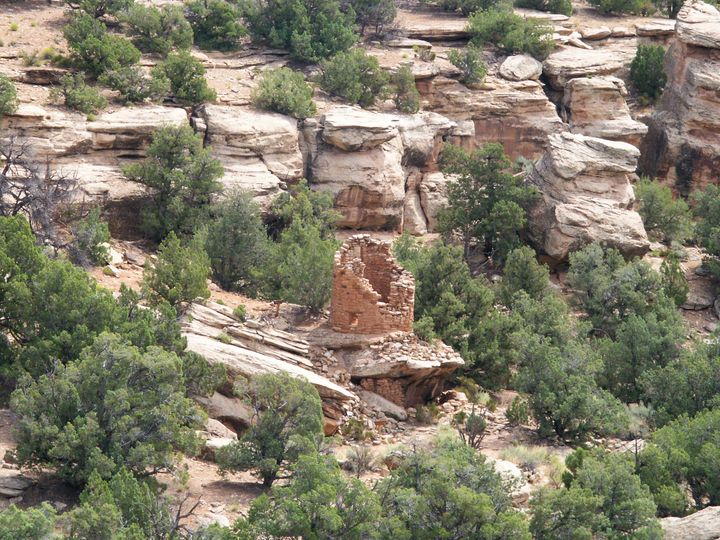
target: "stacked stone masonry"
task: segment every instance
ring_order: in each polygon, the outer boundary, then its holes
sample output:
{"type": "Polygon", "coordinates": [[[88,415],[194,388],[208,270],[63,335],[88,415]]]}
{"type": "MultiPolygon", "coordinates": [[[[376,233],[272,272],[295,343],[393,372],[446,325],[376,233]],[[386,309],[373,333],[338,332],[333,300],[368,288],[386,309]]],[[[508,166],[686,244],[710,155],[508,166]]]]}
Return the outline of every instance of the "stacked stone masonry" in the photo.
{"type": "Polygon", "coordinates": [[[335,256],[331,308],[331,324],[333,329],[339,332],[359,334],[386,334],[397,331],[412,332],[415,283],[412,275],[397,264],[390,251],[390,243],[373,239],[368,235],[356,235],[347,240],[335,256]]]}

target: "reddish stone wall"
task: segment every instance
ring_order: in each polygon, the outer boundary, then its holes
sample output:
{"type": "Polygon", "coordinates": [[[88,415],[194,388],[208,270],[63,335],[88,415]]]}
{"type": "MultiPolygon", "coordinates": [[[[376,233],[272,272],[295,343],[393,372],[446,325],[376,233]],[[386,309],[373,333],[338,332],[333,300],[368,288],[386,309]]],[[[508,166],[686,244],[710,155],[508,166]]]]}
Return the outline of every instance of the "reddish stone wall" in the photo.
{"type": "Polygon", "coordinates": [[[415,283],[412,275],[399,266],[390,252],[390,243],[375,240],[366,235],[356,235],[347,240],[335,256],[330,321],[333,329],[339,332],[362,334],[385,334],[397,331],[412,332],[415,283]]]}

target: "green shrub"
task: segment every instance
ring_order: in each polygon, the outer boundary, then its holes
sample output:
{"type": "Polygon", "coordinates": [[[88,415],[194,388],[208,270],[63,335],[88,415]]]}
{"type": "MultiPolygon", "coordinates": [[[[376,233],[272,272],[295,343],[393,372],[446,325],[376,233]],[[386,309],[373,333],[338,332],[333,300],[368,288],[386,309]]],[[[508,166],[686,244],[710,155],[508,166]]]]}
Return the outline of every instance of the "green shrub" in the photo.
{"type": "Polygon", "coordinates": [[[76,66],[86,72],[94,78],[98,77],[106,71],[117,70],[137,63],[141,56],[140,51],[128,40],[122,37],[109,34],[105,25],[89,15],[83,13],[74,16],[69,24],[65,26],[63,32],[71,53],[71,57],[76,66]]]}
{"type": "Polygon", "coordinates": [[[61,77],[60,82],[60,87],[53,88],[51,92],[51,98],[56,99],[63,98],[65,105],[71,108],[87,114],[92,114],[96,113],[101,109],[107,106],[107,101],[99,92],[96,88],[86,84],[83,74],[79,73],[72,74],[68,73],[61,77]]]}
{"type": "Polygon", "coordinates": [[[509,11],[501,9],[495,9],[488,11],[477,12],[468,18],[468,29],[473,44],[480,47],[488,43],[492,43],[508,54],[526,53],[539,60],[544,60],[554,48],[553,30],[547,23],[531,18],[526,19],[509,11]]]}
{"type": "Polygon", "coordinates": [[[354,30],[355,14],[350,10],[344,14],[341,10],[339,0],[263,0],[249,3],[244,14],[248,22],[250,32],[255,39],[267,41],[270,46],[289,50],[294,58],[305,62],[314,63],[350,48],[357,40],[357,35],[354,30]]]}
{"type": "Polygon", "coordinates": [[[193,0],[187,4],[188,18],[194,34],[196,43],[200,48],[210,50],[230,51],[239,48],[241,38],[247,34],[246,30],[239,22],[240,12],[234,5],[224,0],[193,0]]]}
{"type": "Polygon", "coordinates": [[[340,469],[335,458],[315,453],[301,456],[293,468],[290,482],[274,487],[270,493],[263,494],[254,500],[246,518],[238,519],[234,529],[240,533],[235,538],[257,539],[264,538],[284,538],[360,540],[380,537],[378,533],[378,524],[381,520],[381,509],[377,495],[358,478],[348,478],[340,469]]]}
{"type": "Polygon", "coordinates": [[[330,59],[321,63],[321,74],[319,80],[320,86],[329,93],[343,98],[353,104],[358,104],[363,107],[371,106],[378,98],[383,99],[387,94],[388,76],[380,66],[377,59],[369,55],[362,49],[357,48],[349,51],[339,53],[330,59]]]}
{"type": "Polygon", "coordinates": [[[83,485],[94,473],[107,478],[123,466],[138,474],[173,469],[173,454],[178,450],[196,452],[198,441],[194,431],[202,424],[203,418],[191,400],[186,398],[181,360],[174,354],[157,347],[150,347],[144,353],[126,343],[123,338],[112,334],[101,334],[76,360],[65,365],[56,364],[53,371],[36,379],[24,378],[12,395],[11,406],[18,416],[18,440],[16,456],[20,464],[54,467],[61,477],[72,483],[83,485]]]}
{"type": "Polygon", "coordinates": [[[107,482],[97,472],[91,475],[86,487],[80,495],[80,504],[62,516],[61,521],[69,538],[120,539],[163,538],[173,538],[181,526],[167,496],[163,495],[159,486],[151,481],[136,479],[126,468],[122,467],[107,482]]]}
{"type": "Polygon", "coordinates": [[[417,89],[414,76],[411,67],[404,65],[398,69],[393,78],[395,93],[395,103],[399,111],[405,113],[414,113],[418,111],[420,107],[420,95],[417,89]]]}
{"type": "Polygon", "coordinates": [[[101,17],[106,14],[117,14],[128,9],[133,4],[133,0],[64,0],[67,5],[73,9],[82,11],[96,19],[101,17]]]}
{"type": "MultiPolygon", "coordinates": [[[[681,0],[653,0],[653,4],[654,4],[656,8],[665,14],[671,19],[675,19],[684,2],[681,0]]],[[[715,2],[709,2],[714,5],[715,5],[715,2]]]]}
{"type": "Polygon", "coordinates": [[[487,70],[486,66],[483,60],[482,50],[471,45],[461,50],[451,49],[448,53],[448,60],[456,67],[461,70],[460,81],[465,84],[474,84],[482,82],[486,76],[487,70]]]}
{"type": "Polygon", "coordinates": [[[527,211],[537,196],[537,191],[510,172],[510,163],[500,143],[487,143],[483,147],[469,152],[458,146],[446,145],[441,156],[441,165],[443,172],[454,175],[454,179],[447,184],[448,204],[439,214],[439,229],[446,234],[457,233],[463,242],[465,257],[469,256],[471,243],[475,242],[484,248],[486,254],[495,258],[496,262],[503,262],[510,251],[521,245],[519,236],[527,221],[527,211]]]}
{"type": "Polygon", "coordinates": [[[525,425],[528,423],[530,416],[530,409],[527,401],[520,396],[516,396],[507,409],[505,414],[506,418],[510,424],[516,426],[521,425],[525,425]]]}
{"type": "Polygon", "coordinates": [[[153,70],[149,77],[140,66],[129,66],[102,74],[98,79],[99,83],[119,92],[120,99],[125,103],[138,103],[149,99],[153,101],[160,101],[170,93],[170,82],[160,70],[153,70]]]}
{"type": "Polygon", "coordinates": [[[205,248],[209,257],[213,278],[224,290],[239,290],[251,295],[258,290],[260,268],[266,263],[268,251],[268,238],[260,214],[260,209],[249,193],[238,191],[230,193],[210,211],[215,217],[208,225],[205,240],[205,248]]]}
{"type": "Polygon", "coordinates": [[[523,8],[536,10],[553,13],[557,13],[569,16],[572,14],[573,8],[571,0],[515,0],[514,5],[519,8],[523,8]]]}
{"type": "Polygon", "coordinates": [[[133,4],[123,18],[128,27],[128,32],[137,47],[144,52],[156,53],[165,56],[175,49],[182,50],[191,48],[193,42],[193,30],[184,15],[182,8],[176,5],[163,5],[158,8],[151,6],[145,6],[141,4],[133,4]]]}
{"type": "Polygon", "coordinates": [[[454,12],[459,11],[466,16],[478,11],[486,11],[496,6],[499,2],[499,0],[440,0],[441,7],[446,11],[454,12]]]}
{"type": "Polygon", "coordinates": [[[262,479],[264,486],[271,486],[282,469],[293,463],[303,454],[317,451],[317,438],[323,434],[323,418],[321,400],[315,387],[303,378],[294,377],[286,373],[261,375],[254,377],[250,383],[239,384],[236,390],[255,413],[252,424],[239,440],[218,450],[215,456],[223,471],[241,471],[252,470],[262,479]]]}
{"type": "Polygon", "coordinates": [[[503,279],[500,289],[500,297],[507,306],[513,306],[513,297],[520,291],[524,291],[530,299],[541,300],[548,294],[550,286],[548,265],[538,263],[535,251],[527,245],[515,249],[508,254],[503,273],[503,279]]]}
{"type": "Polygon", "coordinates": [[[40,505],[23,510],[19,509],[13,504],[6,508],[0,511],[0,540],[44,540],[52,537],[56,515],[56,511],[46,502],[40,505]]]}
{"type": "Polygon", "coordinates": [[[386,25],[392,24],[397,14],[397,10],[395,0],[349,0],[349,4],[356,14],[356,21],[360,28],[360,34],[364,36],[366,28],[371,28],[375,34],[380,34],[386,25]]]}
{"type": "Polygon", "coordinates": [[[73,251],[76,253],[75,260],[81,263],[88,261],[95,265],[106,265],[110,260],[110,253],[106,244],[110,239],[110,233],[107,223],[101,220],[100,209],[97,207],[90,211],[88,215],[77,223],[73,228],[73,251]]]}
{"type": "Polygon", "coordinates": [[[0,74],[0,118],[4,115],[13,113],[17,109],[18,103],[16,88],[14,84],[6,75],[0,74]]]}
{"type": "Polygon", "coordinates": [[[638,211],[642,219],[646,230],[653,239],[668,242],[683,242],[692,236],[693,232],[692,214],[687,203],[679,198],[675,199],[670,188],[648,178],[641,178],[635,186],[635,192],[639,205],[638,211]]]}
{"type": "Polygon", "coordinates": [[[533,513],[530,529],[536,539],[545,540],[560,538],[588,539],[593,538],[620,538],[655,539],[662,538],[662,530],[655,516],[656,507],[649,490],[635,473],[633,461],[627,453],[605,454],[601,450],[584,456],[578,468],[572,468],[573,453],[567,459],[567,464],[573,471],[571,486],[557,490],[540,490],[531,502],[533,513]]]}
{"type": "Polygon", "coordinates": [[[694,206],[694,213],[698,221],[696,227],[697,240],[707,252],[702,264],[714,275],[716,279],[720,279],[720,187],[713,185],[708,185],[703,191],[693,194],[694,206]]]}
{"type": "Polygon", "coordinates": [[[675,253],[670,252],[663,261],[660,270],[663,289],[666,295],[673,300],[676,306],[680,307],[686,302],[689,291],[689,283],[681,266],[679,258],[675,253]]]}
{"type": "Polygon", "coordinates": [[[239,304],[233,311],[233,315],[239,320],[243,322],[246,320],[247,314],[246,306],[243,304],[239,304]]]}
{"type": "Polygon", "coordinates": [[[417,405],[415,418],[418,423],[424,425],[430,425],[437,424],[441,413],[439,407],[434,403],[430,403],[426,405],[417,405]]]}
{"type": "Polygon", "coordinates": [[[307,183],[303,182],[293,188],[291,192],[278,196],[272,205],[269,218],[271,235],[276,241],[270,245],[267,262],[261,269],[264,291],[269,297],[306,306],[313,312],[317,313],[326,305],[330,298],[332,279],[332,263],[338,244],[334,236],[334,226],[338,215],[332,210],[333,198],[328,192],[315,192],[309,189],[307,183]]]}
{"type": "Polygon", "coordinates": [[[156,66],[156,77],[165,76],[170,82],[170,87],[173,95],[178,102],[184,105],[195,105],[205,102],[213,102],[217,97],[215,91],[208,87],[205,77],[205,69],[201,62],[196,59],[187,51],[170,54],[164,62],[156,66]]]}
{"type": "Polygon", "coordinates": [[[662,45],[639,44],[636,54],[631,64],[630,71],[630,80],[635,88],[641,96],[651,102],[656,101],[661,95],[667,81],[667,76],[664,71],[664,60],[665,50],[662,45]]]}
{"type": "Polygon", "coordinates": [[[193,245],[184,247],[175,233],[171,232],[159,246],[156,260],[147,262],[143,274],[143,293],[154,303],[158,303],[164,300],[170,305],[178,309],[183,305],[189,304],[199,298],[204,299],[209,298],[210,294],[207,284],[209,272],[209,261],[204,251],[193,245]]]}
{"type": "Polygon", "coordinates": [[[313,88],[306,83],[302,74],[286,67],[282,67],[277,69],[263,72],[259,83],[252,95],[253,102],[257,107],[289,115],[302,120],[316,113],[316,108],[313,99],[313,88]]]}
{"type": "Polygon", "coordinates": [[[159,241],[172,231],[182,235],[192,234],[205,220],[209,212],[211,197],[220,191],[221,186],[217,181],[223,174],[223,168],[220,162],[213,158],[208,148],[204,148],[202,140],[189,125],[164,127],[155,131],[144,162],[126,167],[123,171],[128,179],[142,183],[152,190],[152,199],[144,211],[143,225],[147,233],[154,239],[159,241]]]}
{"type": "Polygon", "coordinates": [[[647,15],[653,12],[654,10],[651,0],[590,0],[590,4],[596,7],[601,13],[626,14],[647,15]]]}

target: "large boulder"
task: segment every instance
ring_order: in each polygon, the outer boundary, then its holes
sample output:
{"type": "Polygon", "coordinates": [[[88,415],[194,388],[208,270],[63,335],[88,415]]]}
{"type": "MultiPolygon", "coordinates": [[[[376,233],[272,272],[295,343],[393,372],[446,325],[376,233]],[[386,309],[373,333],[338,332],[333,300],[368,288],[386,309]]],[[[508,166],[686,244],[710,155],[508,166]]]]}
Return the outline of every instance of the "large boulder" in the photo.
{"type": "Polygon", "coordinates": [[[649,122],[649,132],[642,145],[642,158],[639,165],[643,173],[663,179],[685,195],[712,182],[717,182],[720,165],[720,12],[714,7],[697,0],[689,0],[682,8],[677,17],[676,38],[665,56],[665,71],[668,75],[668,81],[661,99],[649,122]]]}
{"type": "Polygon", "coordinates": [[[236,187],[249,191],[262,203],[267,203],[285,186],[284,182],[300,179],[304,172],[303,156],[300,150],[300,136],[296,120],[288,116],[246,108],[207,104],[198,109],[194,121],[197,130],[204,134],[206,143],[210,145],[214,155],[221,160],[225,168],[225,174],[221,181],[227,188],[236,187]]]}
{"type": "Polygon", "coordinates": [[[649,250],[649,242],[639,214],[631,209],[634,201],[634,193],[630,181],[634,178],[639,151],[627,143],[599,139],[576,134],[564,133],[549,137],[549,150],[534,166],[528,180],[540,190],[541,198],[531,211],[529,223],[530,237],[539,249],[555,261],[565,260],[570,252],[594,241],[599,241],[616,248],[627,255],[641,255],[649,250]]]}
{"type": "Polygon", "coordinates": [[[673,517],[669,517],[661,519],[661,523],[665,540],[717,540],[720,536],[720,506],[711,506],[683,518],[673,517]]]}
{"type": "Polygon", "coordinates": [[[529,55],[516,55],[508,57],[504,60],[499,69],[499,74],[505,79],[513,81],[521,81],[530,79],[535,80],[539,79],[542,72],[543,67],[541,63],[529,55]]]}
{"type": "Polygon", "coordinates": [[[563,109],[565,120],[569,123],[571,132],[594,137],[612,140],[623,141],[638,147],[648,129],[646,125],[633,119],[630,115],[630,111],[625,100],[627,92],[624,82],[616,77],[601,77],[573,79],[567,83],[563,97],[563,109]]]}

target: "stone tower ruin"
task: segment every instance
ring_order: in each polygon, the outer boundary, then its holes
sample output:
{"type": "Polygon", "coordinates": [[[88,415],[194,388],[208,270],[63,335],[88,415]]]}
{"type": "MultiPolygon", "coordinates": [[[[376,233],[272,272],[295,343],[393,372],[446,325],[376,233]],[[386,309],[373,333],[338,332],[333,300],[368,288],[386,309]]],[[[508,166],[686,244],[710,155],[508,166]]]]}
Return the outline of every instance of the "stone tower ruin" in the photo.
{"type": "Polygon", "coordinates": [[[397,331],[412,332],[415,284],[412,274],[400,267],[392,255],[389,242],[373,239],[368,235],[355,235],[347,240],[335,255],[334,264],[330,322],[333,329],[338,332],[358,334],[386,334],[397,331]]]}

